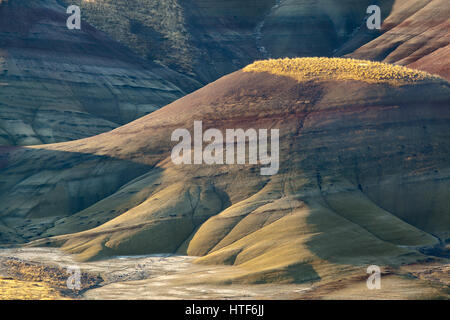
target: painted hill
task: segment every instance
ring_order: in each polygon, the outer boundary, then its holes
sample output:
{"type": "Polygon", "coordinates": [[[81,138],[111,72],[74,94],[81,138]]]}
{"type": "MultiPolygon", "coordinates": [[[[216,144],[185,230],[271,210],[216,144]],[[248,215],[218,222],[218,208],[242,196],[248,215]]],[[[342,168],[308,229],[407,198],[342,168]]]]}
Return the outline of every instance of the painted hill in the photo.
{"type": "Polygon", "coordinates": [[[115,128],[151,112],[200,87],[200,83],[160,65],[144,60],[83,21],[82,30],[68,30],[66,26],[66,8],[60,5],[54,0],[11,0],[0,5],[0,145],[26,145],[59,142],[92,136],[115,128]]]}
{"type": "Polygon", "coordinates": [[[448,80],[450,79],[450,23],[449,19],[450,13],[450,7],[446,0],[395,0],[391,12],[383,21],[381,33],[377,38],[362,46],[350,55],[352,57],[376,60],[403,65],[423,70],[440,75],[448,80]]]}
{"type": "Polygon", "coordinates": [[[34,240],[31,245],[56,245],[84,260],[98,259],[115,255],[177,252],[201,257],[198,263],[239,265],[247,272],[231,281],[259,283],[318,281],[349,272],[358,266],[374,264],[392,266],[427,259],[426,252],[443,250],[450,237],[449,203],[450,171],[448,160],[450,149],[450,84],[445,80],[406,68],[348,59],[290,59],[258,62],[223,78],[147,116],[107,133],[81,140],[57,144],[2,149],[0,157],[1,243],[18,243],[34,240]],[[195,120],[203,120],[203,129],[216,128],[224,132],[228,128],[278,128],[280,132],[280,165],[277,175],[262,176],[257,165],[175,165],[171,160],[171,133],[178,128],[192,129],[195,120]],[[382,69],[389,73],[373,73],[382,69]],[[326,76],[332,70],[335,77],[326,76]]]}
{"type": "Polygon", "coordinates": [[[218,0],[160,1],[135,0],[132,5],[126,0],[63,1],[66,5],[75,3],[81,6],[86,20],[146,59],[157,61],[183,73],[191,75],[204,84],[209,83],[224,75],[237,70],[257,59],[318,56],[342,56],[347,54],[351,57],[406,65],[448,77],[448,47],[450,43],[448,32],[449,9],[446,0],[382,0],[374,2],[367,0],[343,0],[339,1],[325,0],[310,1],[298,0],[265,0],[249,2],[243,5],[242,1],[218,0]],[[373,4],[380,5],[383,23],[381,30],[368,30],[366,26],[367,7],[373,4]]]}
{"type": "Polygon", "coordinates": [[[62,0],[8,0],[0,4],[0,145],[29,145],[67,141],[95,135],[113,129],[151,112],[220,77],[240,69],[258,59],[313,56],[342,56],[381,61],[403,65],[437,74],[449,79],[449,66],[448,7],[445,0],[378,0],[382,10],[383,25],[381,31],[370,31],[365,27],[366,9],[373,2],[357,0],[330,1],[276,0],[254,1],[243,6],[241,1],[219,0],[159,1],[136,0],[131,2],[123,0],[70,1],[62,0]],[[65,23],[67,16],[65,9],[70,4],[81,5],[83,24],[82,31],[67,30],[65,23]]]}
{"type": "MultiPolygon", "coordinates": [[[[330,56],[351,38],[355,30],[363,24],[367,8],[372,2],[368,0],[342,0],[338,2],[327,0],[312,1],[296,0],[265,0],[244,2],[233,0],[190,0],[186,1],[170,0],[136,0],[131,4],[127,0],[63,1],[66,5],[73,4],[80,5],[87,21],[146,59],[158,61],[178,71],[191,75],[205,85],[258,59],[305,56],[330,56]]],[[[392,1],[380,1],[384,16],[388,16],[392,6],[392,1]]],[[[358,47],[373,39],[375,35],[366,35],[362,41],[358,42],[358,47]]]]}

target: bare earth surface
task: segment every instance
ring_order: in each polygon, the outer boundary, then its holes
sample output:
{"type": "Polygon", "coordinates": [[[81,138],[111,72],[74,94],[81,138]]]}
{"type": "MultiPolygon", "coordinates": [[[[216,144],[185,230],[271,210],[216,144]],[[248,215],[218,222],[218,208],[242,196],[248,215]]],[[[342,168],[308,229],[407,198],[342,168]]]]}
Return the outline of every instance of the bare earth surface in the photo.
{"type": "Polygon", "coordinates": [[[248,299],[252,300],[261,299],[434,299],[449,299],[450,266],[439,262],[411,265],[394,270],[387,268],[383,269],[382,286],[381,290],[368,290],[366,285],[367,275],[362,269],[350,277],[322,283],[289,284],[239,285],[220,283],[225,274],[242,272],[238,267],[220,266],[205,266],[192,263],[195,257],[164,255],[116,257],[96,262],[75,262],[72,256],[52,248],[21,248],[0,250],[0,299],[25,299],[29,300],[44,299],[248,299]],[[81,291],[68,290],[66,282],[69,277],[68,268],[75,266],[81,268],[81,291]],[[212,285],[213,279],[217,279],[217,283],[212,285]]]}
{"type": "Polygon", "coordinates": [[[205,284],[315,284],[319,298],[326,285],[338,291],[352,279],[360,284],[367,277],[366,270],[369,265],[389,266],[396,269],[415,263],[429,263],[432,256],[448,257],[446,246],[450,241],[450,169],[448,160],[450,144],[450,85],[448,81],[398,66],[381,65],[383,72],[373,62],[351,59],[303,58],[263,62],[229,75],[141,119],[108,133],[82,140],[42,146],[0,148],[0,244],[24,244],[28,247],[60,247],[64,252],[73,254],[78,261],[93,262],[125,255],[143,255],[165,253],[197,257],[195,263],[203,264],[211,273],[178,270],[179,263],[169,264],[168,268],[175,278],[159,280],[166,285],[153,296],[175,295],[167,292],[168,282],[186,289],[187,281],[205,284]],[[204,130],[217,127],[223,133],[228,128],[280,128],[279,172],[272,176],[263,176],[256,165],[175,165],[171,159],[171,133],[178,128],[190,128],[198,119],[202,120],[204,130]],[[220,269],[225,265],[234,265],[234,269],[220,269]]]}

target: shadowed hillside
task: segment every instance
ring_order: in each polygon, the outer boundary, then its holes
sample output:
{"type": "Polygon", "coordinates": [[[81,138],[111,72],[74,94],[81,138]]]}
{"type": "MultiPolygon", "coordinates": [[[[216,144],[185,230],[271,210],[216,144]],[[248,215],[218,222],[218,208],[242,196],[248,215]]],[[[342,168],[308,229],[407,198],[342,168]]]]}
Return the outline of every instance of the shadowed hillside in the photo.
{"type": "Polygon", "coordinates": [[[87,137],[111,130],[153,111],[200,87],[200,83],[160,65],[144,60],[107,36],[83,21],[81,30],[68,30],[66,26],[66,8],[61,6],[54,0],[11,0],[0,5],[0,145],[27,145],[58,142],[87,137]]]}
{"type": "Polygon", "coordinates": [[[322,281],[351,271],[357,266],[375,264],[392,266],[428,259],[423,250],[442,249],[450,237],[449,190],[450,87],[447,81],[414,70],[356,60],[324,59],[320,65],[331,66],[336,77],[327,77],[327,68],[318,69],[315,58],[258,62],[223,78],[149,115],[108,133],[78,141],[42,146],[3,149],[1,154],[0,191],[2,234],[2,243],[22,242],[37,239],[32,245],[56,245],[84,260],[98,259],[115,255],[177,252],[200,257],[198,263],[238,265],[247,271],[232,281],[256,283],[322,281]],[[194,120],[203,120],[203,129],[216,128],[222,131],[228,128],[278,128],[280,132],[280,168],[277,175],[261,177],[258,165],[175,165],[171,160],[171,133],[178,128],[192,129],[194,120]],[[377,70],[394,71],[387,74],[372,74],[377,70]]]}
{"type": "Polygon", "coordinates": [[[72,1],[60,0],[9,0],[0,4],[0,145],[30,145],[60,142],[83,138],[111,130],[151,112],[224,75],[237,70],[259,59],[314,56],[348,56],[360,59],[381,61],[403,65],[437,74],[449,79],[449,46],[448,23],[449,7],[445,0],[386,0],[376,1],[381,8],[383,22],[381,30],[367,30],[365,23],[367,6],[373,1],[347,0],[342,1],[320,0],[316,1],[292,0],[239,1],[221,0],[152,1],[144,0],[129,1],[121,0],[72,1]],[[64,9],[71,4],[81,5],[82,30],[67,30],[65,23],[68,16],[64,9]]]}
{"type": "MultiPolygon", "coordinates": [[[[325,0],[314,1],[296,0],[268,0],[252,1],[218,0],[156,1],[140,0],[131,2],[123,0],[70,1],[60,0],[67,5],[72,3],[80,5],[87,21],[147,59],[158,61],[181,72],[191,74],[205,84],[241,68],[257,59],[305,56],[331,56],[351,39],[355,37],[356,32],[364,26],[367,7],[374,1],[348,0],[335,1],[325,0]]],[[[375,38],[379,34],[361,30],[357,37],[357,46],[353,50],[375,38]]],[[[388,16],[394,0],[377,1],[381,7],[383,15],[388,16]]]]}
{"type": "Polygon", "coordinates": [[[81,6],[87,21],[147,59],[157,61],[182,72],[192,75],[205,84],[243,67],[257,59],[316,56],[341,56],[346,54],[359,59],[366,59],[406,65],[448,77],[448,47],[450,43],[448,21],[450,7],[446,0],[381,0],[377,1],[345,0],[338,1],[328,0],[307,1],[297,0],[234,1],[226,0],[149,1],[141,0],[130,2],[122,0],[71,1],[59,0],[67,5],[72,2],[81,6]],[[366,26],[367,7],[374,4],[381,6],[382,30],[368,30],[366,26]]]}

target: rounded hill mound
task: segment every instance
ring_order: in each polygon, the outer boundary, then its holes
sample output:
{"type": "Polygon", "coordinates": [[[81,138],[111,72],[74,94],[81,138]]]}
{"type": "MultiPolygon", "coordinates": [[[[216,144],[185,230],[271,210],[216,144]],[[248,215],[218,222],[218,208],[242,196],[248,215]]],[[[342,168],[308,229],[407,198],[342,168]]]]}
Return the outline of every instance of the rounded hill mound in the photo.
{"type": "Polygon", "coordinates": [[[163,253],[176,253],[199,256],[198,263],[236,265],[245,271],[230,280],[245,282],[293,282],[326,281],[350,272],[365,274],[368,265],[398,265],[426,259],[425,250],[443,250],[450,237],[449,191],[450,187],[450,87],[448,82],[416,71],[396,67],[351,60],[291,59],[259,62],[229,75],[146,116],[110,132],[86,139],[57,144],[5,149],[0,154],[1,243],[34,241],[30,245],[57,245],[85,261],[117,255],[163,253]],[[193,133],[194,121],[202,121],[203,131],[214,128],[224,133],[226,129],[279,129],[279,171],[271,176],[260,175],[260,165],[245,164],[177,165],[171,161],[171,150],[177,143],[170,140],[175,129],[184,128],[193,133]],[[384,69],[392,70],[392,76],[384,76],[384,69]]]}

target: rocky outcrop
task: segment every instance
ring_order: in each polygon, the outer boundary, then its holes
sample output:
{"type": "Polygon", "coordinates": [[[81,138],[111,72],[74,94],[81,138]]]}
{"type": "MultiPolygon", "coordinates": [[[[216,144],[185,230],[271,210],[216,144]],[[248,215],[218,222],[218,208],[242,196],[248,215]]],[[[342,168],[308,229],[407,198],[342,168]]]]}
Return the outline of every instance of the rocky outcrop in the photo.
{"type": "Polygon", "coordinates": [[[66,26],[66,9],[53,0],[25,1],[11,0],[0,5],[0,145],[27,145],[58,142],[87,137],[107,131],[147,114],[199,87],[199,83],[167,68],[144,60],[83,21],[81,30],[68,30],[66,26]]]}
{"type": "Polygon", "coordinates": [[[426,259],[419,249],[439,246],[450,238],[449,202],[450,170],[448,162],[450,134],[449,82],[403,67],[372,64],[368,61],[329,59],[298,59],[257,63],[223,78],[147,116],[105,134],[77,141],[24,148],[8,148],[1,151],[0,192],[0,220],[10,233],[1,233],[1,242],[36,240],[31,245],[56,245],[84,260],[120,255],[177,252],[201,257],[198,263],[233,264],[246,270],[245,274],[229,280],[241,282],[294,282],[317,281],[342,274],[360,265],[395,265],[426,259]],[[203,121],[203,129],[216,128],[223,132],[230,128],[280,129],[279,172],[271,176],[261,176],[259,165],[175,165],[171,160],[171,133],[178,128],[192,129],[194,120],[203,121]]]}

